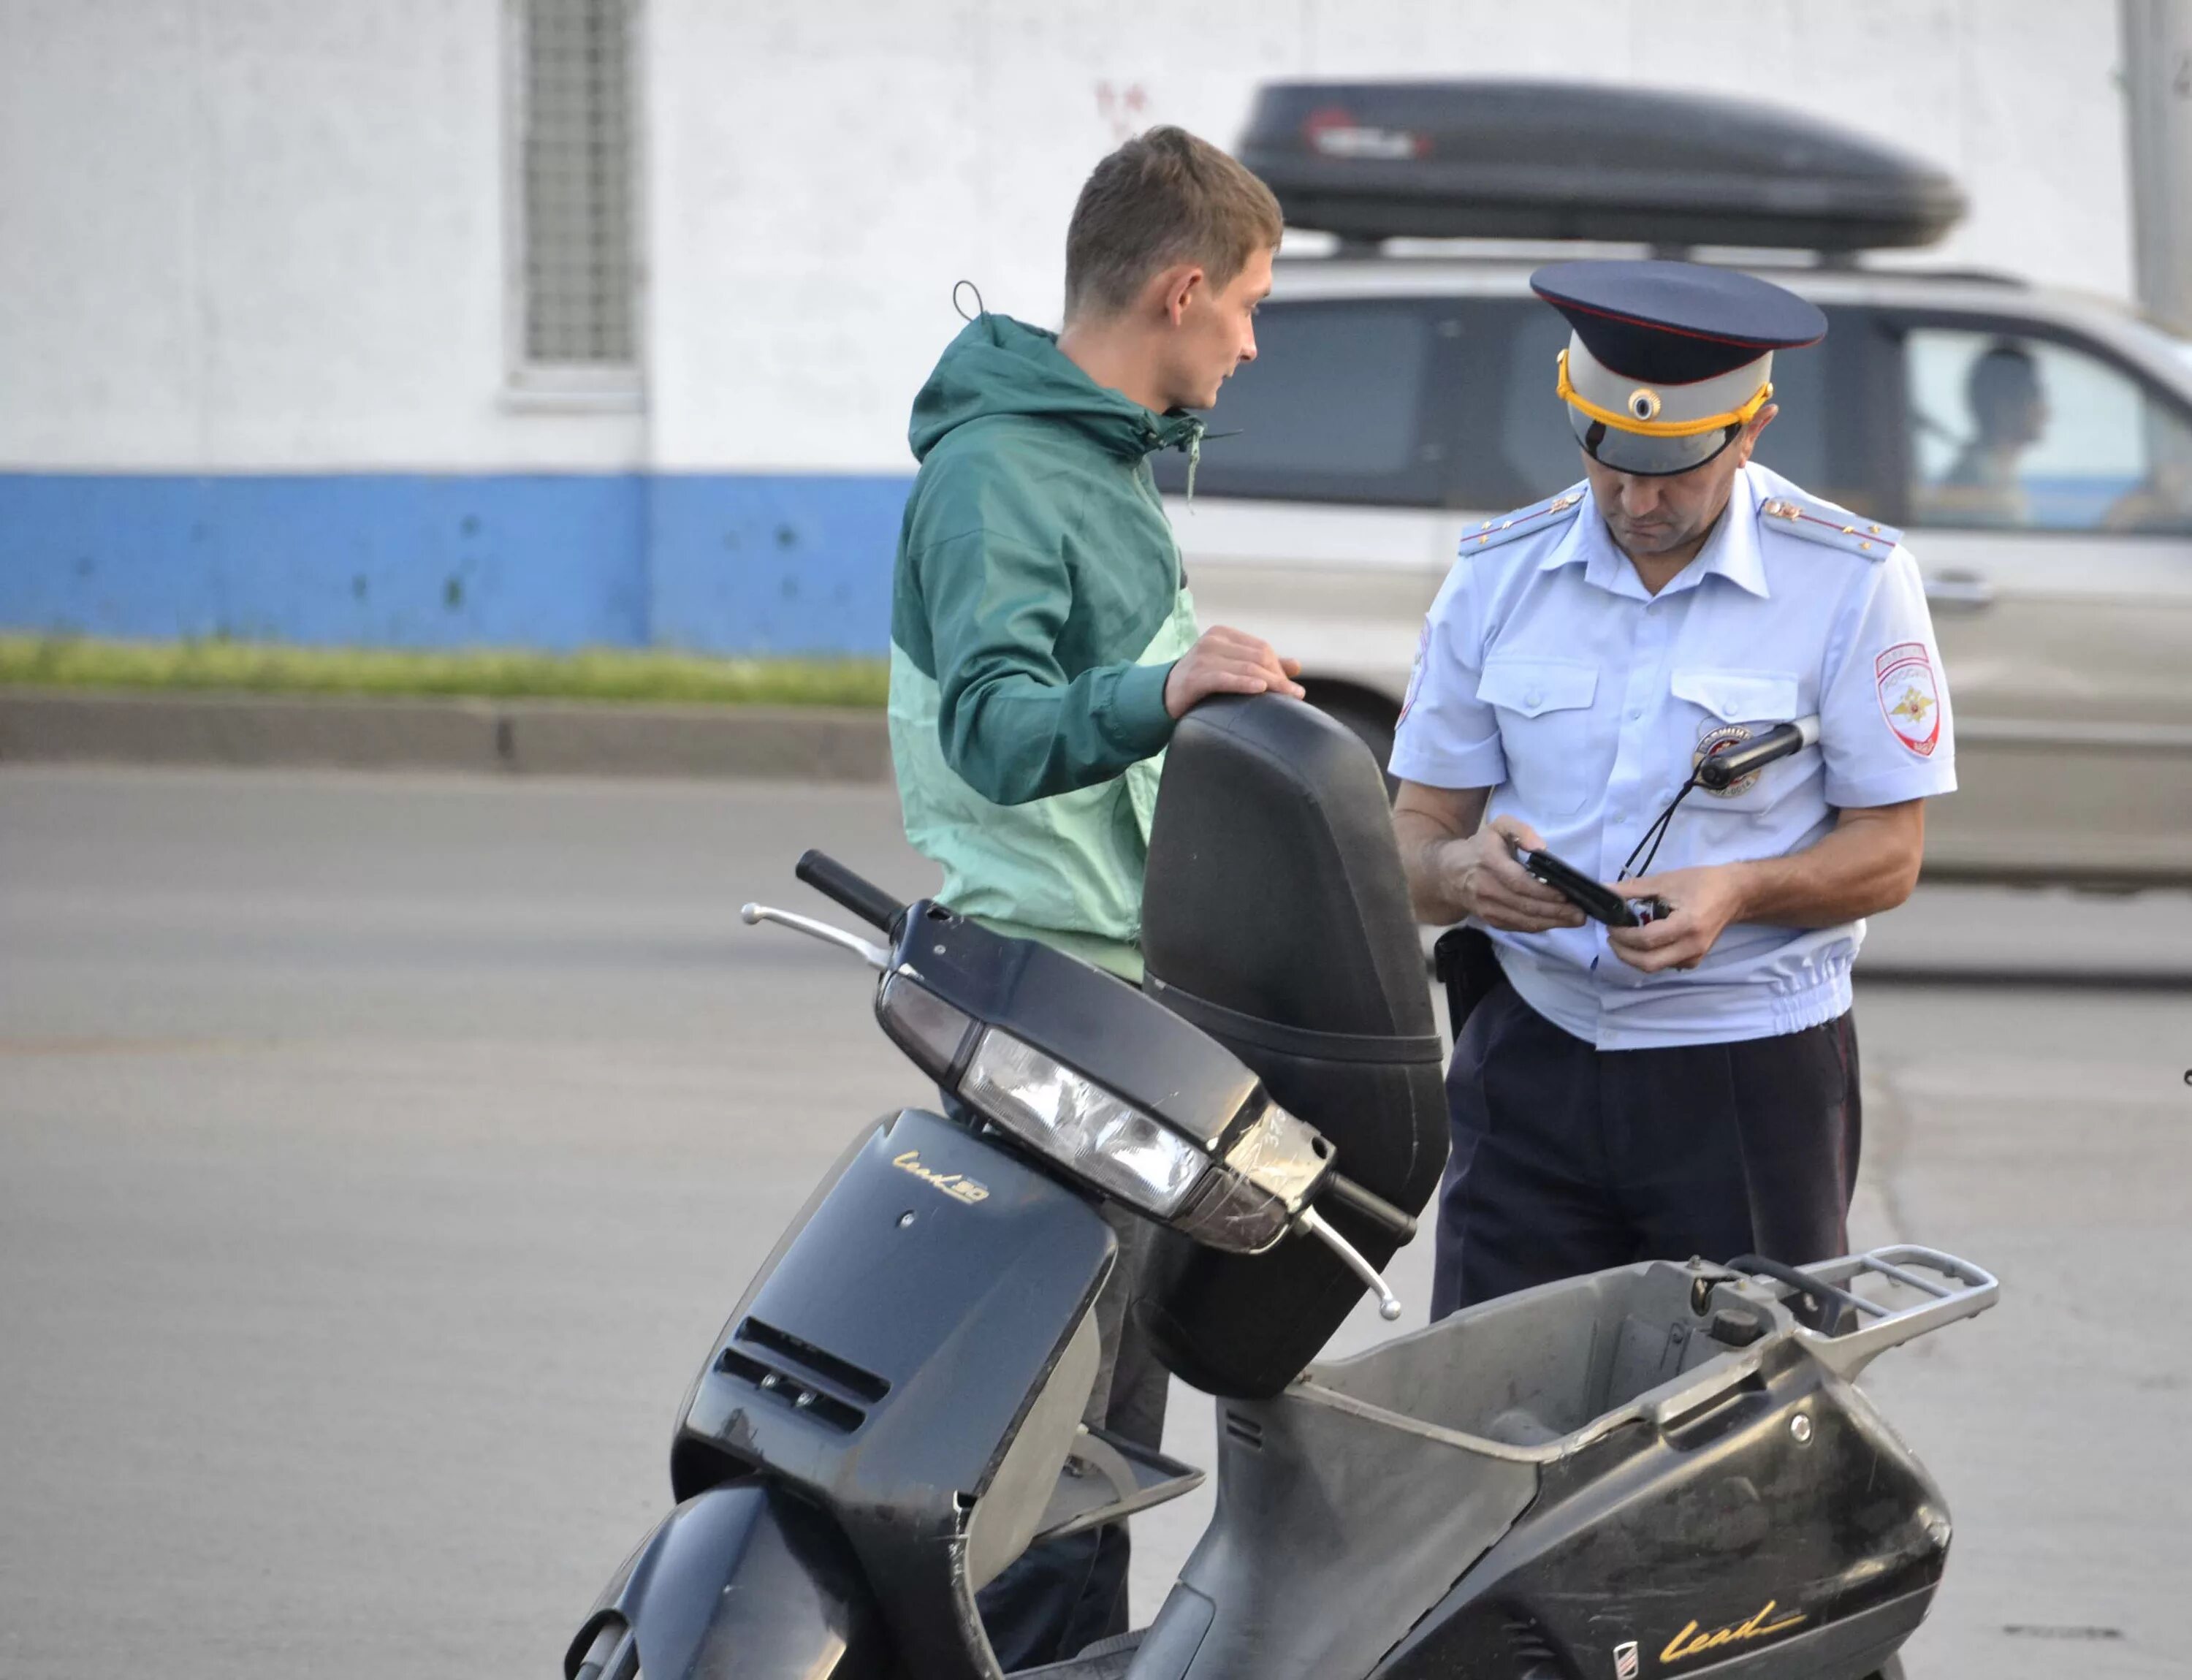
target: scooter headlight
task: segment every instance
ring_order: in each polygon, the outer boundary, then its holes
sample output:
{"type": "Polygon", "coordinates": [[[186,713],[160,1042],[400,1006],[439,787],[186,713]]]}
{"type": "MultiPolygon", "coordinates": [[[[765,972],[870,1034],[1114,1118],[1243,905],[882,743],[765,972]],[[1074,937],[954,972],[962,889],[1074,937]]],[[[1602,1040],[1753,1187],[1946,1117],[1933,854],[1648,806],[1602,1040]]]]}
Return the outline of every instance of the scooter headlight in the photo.
{"type": "Polygon", "coordinates": [[[1144,1212],[1167,1218],[1180,1208],[1209,1168],[1209,1159],[1196,1145],[1065,1066],[1011,1036],[991,1028],[985,1031],[960,1082],[961,1096],[1015,1136],[1144,1212]]]}

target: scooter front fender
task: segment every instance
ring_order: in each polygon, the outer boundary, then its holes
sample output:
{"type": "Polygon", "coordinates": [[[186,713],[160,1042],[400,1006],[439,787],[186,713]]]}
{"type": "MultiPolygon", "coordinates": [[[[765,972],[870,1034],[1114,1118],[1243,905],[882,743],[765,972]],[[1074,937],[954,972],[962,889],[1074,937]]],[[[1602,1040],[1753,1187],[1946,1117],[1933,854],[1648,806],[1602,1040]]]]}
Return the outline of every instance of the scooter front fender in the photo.
{"type": "MultiPolygon", "coordinates": [[[[565,1655],[564,1673],[573,1680],[604,1629],[621,1624],[636,1646],[638,1671],[650,1680],[877,1680],[891,1669],[888,1637],[857,1560],[826,1516],[758,1480],[721,1484],[682,1502],[663,1519],[614,1574],[565,1655]]],[[[630,1672],[631,1664],[619,1660],[608,1671],[630,1672]]]]}

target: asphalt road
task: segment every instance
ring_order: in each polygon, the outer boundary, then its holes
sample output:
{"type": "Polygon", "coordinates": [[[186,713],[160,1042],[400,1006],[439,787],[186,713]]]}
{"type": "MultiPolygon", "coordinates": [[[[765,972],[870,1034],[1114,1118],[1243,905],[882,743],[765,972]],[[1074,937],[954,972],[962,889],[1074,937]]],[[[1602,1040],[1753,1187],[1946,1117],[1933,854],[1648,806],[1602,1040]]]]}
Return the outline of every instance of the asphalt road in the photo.
{"type": "MultiPolygon", "coordinates": [[[[12,769],[0,776],[0,1674],[47,1677],[545,1676],[606,1574],[665,1505],[666,1433],[694,1363],[782,1224],[856,1127],[921,1089],[868,1021],[864,971],[817,945],[737,923],[744,897],[819,907],[788,872],[801,846],[819,843],[910,896],[934,877],[902,844],[888,792],[789,786],[12,769]]],[[[1911,1652],[1911,1672],[2004,1680],[2186,1674],[2192,1559],[2192,1313],[2184,1306],[2192,1110],[2192,901],[1938,891],[1880,924],[1877,962],[1970,981],[1860,986],[1869,1109],[1860,1237],[1908,1237],[1966,1253],[2004,1276],[2003,1306],[1883,1361],[1868,1384],[1946,1489],[1959,1529],[1948,1586],[1911,1652]],[[1984,983],[2003,964],[2084,977],[2049,990],[1984,983]]],[[[1138,1521],[1138,1580],[1145,1614],[1202,1520],[1189,1500],[1138,1521]]],[[[1170,1447],[1207,1462],[1209,1404],[1176,1387],[1170,1447]]],[[[1419,1243],[1396,1275],[1419,1323],[1428,1256],[1419,1243]]]]}

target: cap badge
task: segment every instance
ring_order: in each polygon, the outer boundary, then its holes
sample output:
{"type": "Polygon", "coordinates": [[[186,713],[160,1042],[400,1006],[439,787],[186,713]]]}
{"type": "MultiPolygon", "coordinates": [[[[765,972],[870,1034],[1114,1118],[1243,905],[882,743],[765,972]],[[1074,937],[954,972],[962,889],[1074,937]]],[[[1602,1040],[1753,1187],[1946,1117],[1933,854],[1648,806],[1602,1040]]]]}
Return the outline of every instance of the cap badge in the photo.
{"type": "Polygon", "coordinates": [[[1663,408],[1662,399],[1657,392],[1647,387],[1640,387],[1630,393],[1627,400],[1627,407],[1631,415],[1638,420],[1647,421],[1656,419],[1663,408]]]}

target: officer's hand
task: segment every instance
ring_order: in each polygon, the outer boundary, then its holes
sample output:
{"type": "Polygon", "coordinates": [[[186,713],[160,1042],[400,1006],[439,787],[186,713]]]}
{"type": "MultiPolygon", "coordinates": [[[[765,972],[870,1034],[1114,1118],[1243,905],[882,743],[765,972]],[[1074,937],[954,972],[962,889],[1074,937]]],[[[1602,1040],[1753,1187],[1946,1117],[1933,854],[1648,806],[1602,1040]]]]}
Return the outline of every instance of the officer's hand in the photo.
{"type": "Polygon", "coordinates": [[[1556,928],[1581,926],[1584,917],[1564,896],[1529,874],[1514,860],[1513,847],[1541,849],[1545,843],[1533,828],[1514,817],[1495,817],[1469,838],[1447,843],[1440,852],[1450,892],[1469,914],[1487,927],[1506,931],[1541,932],[1556,928]]]}
{"type": "Polygon", "coordinates": [[[1164,686],[1163,699],[1167,711],[1176,721],[1199,701],[1213,694],[1276,692],[1301,700],[1306,692],[1292,680],[1301,670],[1299,660],[1281,658],[1268,643],[1227,626],[1213,626],[1173,666],[1164,686]]]}
{"type": "Polygon", "coordinates": [[[1645,973],[1693,968],[1709,952],[1729,923],[1740,918],[1744,900],[1742,865],[1721,865],[1670,871],[1607,885],[1627,899],[1662,898],[1675,907],[1670,915],[1641,927],[1609,929],[1608,945],[1622,960],[1645,973]]]}

